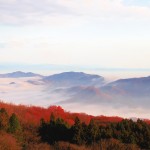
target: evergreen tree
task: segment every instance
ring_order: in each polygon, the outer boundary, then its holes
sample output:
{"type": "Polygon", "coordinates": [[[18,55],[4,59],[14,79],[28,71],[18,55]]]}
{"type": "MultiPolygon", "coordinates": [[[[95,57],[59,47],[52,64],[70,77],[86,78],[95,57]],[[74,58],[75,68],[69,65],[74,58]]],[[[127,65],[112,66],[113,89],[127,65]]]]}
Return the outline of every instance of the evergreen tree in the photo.
{"type": "Polygon", "coordinates": [[[85,144],[87,143],[87,137],[89,136],[88,133],[88,127],[84,122],[80,125],[82,126],[82,130],[81,135],[82,143],[85,144]]]}
{"type": "Polygon", "coordinates": [[[93,119],[92,118],[88,126],[88,142],[89,144],[93,143],[97,140],[99,132],[99,128],[98,127],[95,123],[93,119]]]}
{"type": "Polygon", "coordinates": [[[50,119],[50,123],[54,123],[55,121],[55,117],[53,113],[51,113],[50,119]]]}
{"type": "Polygon", "coordinates": [[[14,133],[15,133],[20,130],[21,130],[21,127],[18,119],[16,115],[13,113],[10,118],[9,121],[9,132],[14,133]]]}
{"type": "Polygon", "coordinates": [[[82,132],[82,127],[80,121],[78,117],[75,118],[75,123],[72,127],[72,131],[73,135],[72,139],[73,143],[80,144],[82,144],[82,140],[81,136],[82,132]]]}

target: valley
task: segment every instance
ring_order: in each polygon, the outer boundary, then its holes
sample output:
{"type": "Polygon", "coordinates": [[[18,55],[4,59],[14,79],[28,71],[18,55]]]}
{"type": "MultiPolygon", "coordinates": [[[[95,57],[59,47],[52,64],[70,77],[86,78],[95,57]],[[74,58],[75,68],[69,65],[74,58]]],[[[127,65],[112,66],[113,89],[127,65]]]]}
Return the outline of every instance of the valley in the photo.
{"type": "Polygon", "coordinates": [[[87,113],[93,115],[99,115],[118,116],[130,118],[131,117],[150,118],[149,106],[150,104],[149,98],[150,94],[150,77],[130,78],[126,79],[122,79],[114,81],[108,83],[104,77],[98,75],[88,74],[81,72],[65,72],[48,76],[44,76],[37,74],[32,73],[16,72],[0,75],[0,99],[5,102],[16,104],[33,105],[45,107],[52,105],[59,105],[69,111],[80,112],[87,113]]]}

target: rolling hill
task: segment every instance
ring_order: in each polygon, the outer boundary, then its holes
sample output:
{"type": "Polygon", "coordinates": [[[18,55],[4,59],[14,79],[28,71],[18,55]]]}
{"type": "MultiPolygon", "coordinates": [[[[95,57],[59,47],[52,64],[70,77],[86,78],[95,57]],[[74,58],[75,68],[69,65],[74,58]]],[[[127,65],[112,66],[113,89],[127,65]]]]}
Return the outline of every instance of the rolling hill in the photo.
{"type": "Polygon", "coordinates": [[[103,77],[96,75],[87,74],[82,72],[63,72],[63,73],[51,75],[52,76],[48,76],[44,78],[43,77],[43,81],[44,81],[49,84],[56,87],[65,87],[82,86],[100,86],[104,84],[104,82],[105,82],[103,77]]]}

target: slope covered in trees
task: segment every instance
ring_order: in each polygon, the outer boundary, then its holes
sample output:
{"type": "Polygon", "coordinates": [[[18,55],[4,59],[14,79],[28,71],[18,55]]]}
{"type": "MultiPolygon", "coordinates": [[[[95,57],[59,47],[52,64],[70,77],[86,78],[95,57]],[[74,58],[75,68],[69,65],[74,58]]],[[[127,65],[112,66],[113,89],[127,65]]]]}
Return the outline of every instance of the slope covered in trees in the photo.
{"type": "Polygon", "coordinates": [[[40,135],[42,139],[42,141],[46,142],[50,144],[54,144],[55,142],[64,141],[71,143],[73,143],[79,145],[88,145],[99,144],[100,149],[101,145],[102,140],[112,140],[112,144],[114,140],[114,139],[119,141],[122,143],[126,144],[124,147],[128,146],[129,149],[135,148],[138,149],[138,147],[145,149],[150,149],[150,125],[149,125],[145,122],[139,119],[135,123],[134,121],[125,119],[120,122],[116,123],[111,123],[104,126],[105,125],[100,125],[96,123],[94,119],[91,119],[90,123],[88,124],[84,124],[86,123],[79,121],[81,120],[77,117],[76,116],[75,121],[74,125],[70,126],[63,120],[59,118],[55,119],[52,114],[50,118],[51,118],[49,122],[45,122],[42,118],[41,123],[39,130],[40,135]]]}
{"type": "Polygon", "coordinates": [[[39,125],[41,118],[42,118],[47,121],[49,120],[51,112],[52,113],[56,116],[54,117],[60,117],[64,120],[70,125],[72,125],[74,124],[74,120],[77,115],[78,117],[81,121],[86,123],[87,125],[93,117],[94,118],[99,122],[100,120],[100,122],[106,124],[104,123],[115,122],[119,122],[124,118],[119,117],[115,117],[99,116],[95,117],[91,115],[89,115],[82,113],[73,113],[65,111],[64,109],[59,106],[51,106],[47,108],[33,106],[17,105],[10,104],[2,102],[0,102],[0,108],[5,108],[9,114],[15,113],[18,117],[21,122],[26,123],[31,123],[35,125],[39,125]]]}
{"type": "Polygon", "coordinates": [[[104,149],[119,150],[117,149],[127,150],[150,149],[150,126],[147,122],[149,120],[143,121],[139,119],[135,122],[131,120],[119,118],[120,117],[110,117],[100,116],[96,117],[85,114],[79,113],[72,113],[64,111],[61,107],[57,106],[52,106],[48,108],[44,108],[31,106],[16,105],[8,104],[1,102],[0,105],[0,149],[3,150],[8,149],[13,150],[17,150],[21,149],[26,150],[32,150],[36,149],[38,150],[42,149],[47,150],[82,150],[106,150],[104,149]]]}

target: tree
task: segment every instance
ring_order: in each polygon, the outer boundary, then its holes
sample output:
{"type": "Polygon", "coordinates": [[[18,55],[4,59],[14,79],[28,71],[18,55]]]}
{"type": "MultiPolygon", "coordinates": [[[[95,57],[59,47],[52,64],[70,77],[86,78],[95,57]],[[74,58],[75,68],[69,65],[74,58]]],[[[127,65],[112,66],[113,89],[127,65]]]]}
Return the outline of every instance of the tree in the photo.
{"type": "Polygon", "coordinates": [[[73,135],[72,139],[73,143],[79,144],[79,145],[83,143],[81,142],[83,142],[81,137],[82,133],[82,127],[80,121],[78,117],[75,118],[75,123],[72,127],[72,131],[73,135]]]}
{"type": "Polygon", "coordinates": [[[94,119],[91,119],[91,120],[88,126],[88,143],[90,144],[94,142],[96,142],[96,140],[98,136],[99,132],[99,128],[98,127],[95,123],[94,119]]]}
{"type": "Polygon", "coordinates": [[[50,123],[55,123],[55,117],[53,113],[51,113],[50,119],[50,123]]]}
{"type": "Polygon", "coordinates": [[[8,127],[9,117],[5,109],[3,108],[1,108],[0,111],[0,129],[3,130],[7,130],[8,127]]]}
{"type": "Polygon", "coordinates": [[[9,121],[9,132],[14,133],[15,133],[20,130],[21,130],[21,127],[18,119],[16,115],[13,113],[10,118],[9,121]]]}

